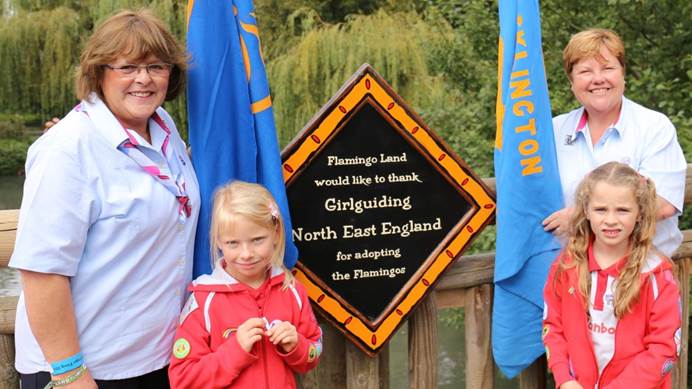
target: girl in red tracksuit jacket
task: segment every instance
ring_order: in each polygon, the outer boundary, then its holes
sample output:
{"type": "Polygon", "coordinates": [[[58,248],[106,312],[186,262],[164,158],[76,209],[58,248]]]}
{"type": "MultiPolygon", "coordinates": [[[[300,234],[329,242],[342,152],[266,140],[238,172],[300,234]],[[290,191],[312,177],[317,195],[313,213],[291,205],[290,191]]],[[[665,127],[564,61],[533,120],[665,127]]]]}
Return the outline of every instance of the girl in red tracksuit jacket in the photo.
{"type": "Polygon", "coordinates": [[[211,275],[202,275],[192,282],[190,289],[192,293],[181,314],[169,370],[171,388],[296,388],[294,372],[303,373],[315,367],[322,349],[321,334],[304,289],[283,265],[285,239],[282,219],[276,203],[269,192],[260,185],[236,181],[219,189],[214,196],[210,234],[210,240],[214,253],[215,268],[211,275]]]}
{"type": "Polygon", "coordinates": [[[654,184],[623,163],[611,162],[592,171],[578,186],[573,219],[573,228],[565,250],[552,266],[544,292],[545,302],[543,336],[548,362],[558,388],[565,389],[581,388],[626,389],[671,388],[671,370],[680,352],[681,338],[681,309],[679,292],[669,260],[657,252],[652,246],[656,220],[657,200],[654,184]]]}

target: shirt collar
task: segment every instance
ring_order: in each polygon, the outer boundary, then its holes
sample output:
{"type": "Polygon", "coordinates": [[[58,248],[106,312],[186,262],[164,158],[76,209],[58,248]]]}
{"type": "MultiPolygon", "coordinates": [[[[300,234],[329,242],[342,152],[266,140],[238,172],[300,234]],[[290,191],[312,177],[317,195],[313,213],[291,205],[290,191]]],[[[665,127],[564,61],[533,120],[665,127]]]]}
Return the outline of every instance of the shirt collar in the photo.
{"type": "MultiPolygon", "coordinates": [[[[116,148],[129,138],[122,125],[113,114],[105,103],[99,98],[97,94],[92,92],[88,98],[80,103],[75,109],[83,112],[92,120],[94,128],[101,133],[114,148],[116,148]]],[[[153,118],[149,118],[149,126],[153,148],[157,150],[161,150],[163,146],[167,133],[153,118]]],[[[138,143],[142,144],[142,138],[137,135],[138,143]]],[[[131,134],[137,134],[133,131],[130,131],[131,134]]],[[[158,116],[158,111],[153,114],[158,116]]]]}
{"type": "Polygon", "coordinates": [[[628,255],[623,256],[622,258],[618,260],[612,265],[604,269],[601,268],[596,261],[593,251],[593,241],[594,239],[592,235],[587,251],[588,255],[588,264],[589,272],[598,271],[613,277],[619,276],[620,272],[625,266],[628,259],[628,255]]]}
{"type": "MultiPolygon", "coordinates": [[[[567,135],[567,138],[572,141],[576,140],[579,135],[585,136],[583,131],[586,129],[588,122],[588,112],[582,106],[579,111],[581,111],[580,118],[578,121],[576,126],[572,132],[567,135]]],[[[620,112],[618,119],[607,128],[611,128],[617,132],[621,137],[624,127],[623,123],[624,113],[628,100],[622,95],[622,100],[620,112]]]]}

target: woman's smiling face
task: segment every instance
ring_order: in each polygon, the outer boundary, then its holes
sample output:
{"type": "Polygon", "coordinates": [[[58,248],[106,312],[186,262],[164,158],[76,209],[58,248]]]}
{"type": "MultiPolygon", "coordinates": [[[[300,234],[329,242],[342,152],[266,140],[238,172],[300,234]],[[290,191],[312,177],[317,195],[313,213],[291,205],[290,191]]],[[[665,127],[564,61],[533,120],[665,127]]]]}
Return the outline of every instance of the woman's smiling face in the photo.
{"type": "Polygon", "coordinates": [[[574,64],[570,74],[571,88],[575,96],[585,108],[589,114],[609,114],[619,110],[624,92],[624,69],[616,57],[605,47],[601,47],[599,53],[602,58],[594,57],[585,58],[574,64]]]}
{"type": "MultiPolygon", "coordinates": [[[[101,84],[101,87],[106,104],[114,115],[125,127],[139,132],[146,131],[148,119],[152,116],[154,112],[164,101],[167,93],[170,74],[160,75],[150,74],[143,66],[132,74],[123,74],[111,68],[106,65],[101,84]]],[[[152,54],[141,60],[134,60],[121,56],[107,65],[117,68],[126,65],[145,65],[163,62],[152,54]]]]}

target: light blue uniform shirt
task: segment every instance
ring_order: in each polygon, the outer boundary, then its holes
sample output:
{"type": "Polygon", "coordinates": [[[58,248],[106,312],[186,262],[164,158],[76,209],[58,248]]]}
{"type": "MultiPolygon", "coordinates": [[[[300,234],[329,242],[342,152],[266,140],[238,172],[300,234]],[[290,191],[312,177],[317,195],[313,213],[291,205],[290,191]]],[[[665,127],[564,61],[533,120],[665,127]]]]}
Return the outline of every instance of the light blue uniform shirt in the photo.
{"type": "Polygon", "coordinates": [[[554,118],[553,122],[560,177],[564,196],[565,206],[573,206],[576,188],[581,180],[592,170],[601,165],[611,161],[617,161],[628,165],[643,175],[652,179],[656,186],[657,194],[671,203],[678,211],[676,215],[657,222],[654,245],[666,255],[670,256],[682,242],[682,235],[678,227],[678,216],[683,210],[685,178],[687,166],[680,146],[678,142],[675,128],[668,118],[663,114],[646,108],[623,97],[620,117],[612,127],[607,129],[597,144],[593,146],[588,126],[583,122],[584,112],[583,107],[554,118]]]}
{"type": "MultiPolygon", "coordinates": [[[[69,276],[77,323],[80,347],[92,376],[97,379],[118,379],[138,376],[162,368],[168,363],[178,316],[186,296],[186,288],[192,277],[193,248],[200,201],[198,183],[184,144],[168,114],[161,107],[157,111],[171,131],[169,148],[175,148],[192,207],[191,216],[183,223],[179,222],[179,203],[171,192],[116,147],[126,139],[123,128],[103,102],[93,95],[92,103],[82,102],[81,108],[86,114],[75,109],[29,148],[26,166],[27,173],[15,247],[10,263],[12,268],[69,276]]],[[[15,333],[17,371],[25,374],[51,370],[29,328],[23,294],[18,303],[15,333]]],[[[149,120],[153,148],[160,151],[165,134],[154,121],[149,120]]],[[[64,318],[54,317],[56,324],[64,318]]]]}

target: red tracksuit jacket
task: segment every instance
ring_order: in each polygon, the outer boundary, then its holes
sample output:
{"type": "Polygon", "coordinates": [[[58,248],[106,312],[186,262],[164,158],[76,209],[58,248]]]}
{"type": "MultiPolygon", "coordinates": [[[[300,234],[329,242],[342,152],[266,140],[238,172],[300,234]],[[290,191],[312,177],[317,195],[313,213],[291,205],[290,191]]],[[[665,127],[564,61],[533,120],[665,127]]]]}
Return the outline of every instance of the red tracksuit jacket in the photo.
{"type": "Polygon", "coordinates": [[[201,275],[190,286],[192,293],[181,314],[169,370],[171,388],[296,388],[294,372],[303,373],[315,367],[322,349],[321,334],[303,286],[296,282],[294,286],[282,290],[284,275],[281,269],[272,269],[272,274],[262,287],[256,290],[239,283],[224,271],[221,266],[217,266],[212,275],[201,275]],[[299,340],[296,348],[286,355],[264,337],[254,345],[250,353],[243,351],[235,337],[235,329],[251,317],[265,317],[270,324],[273,320],[290,321],[296,328],[299,340]]]}
{"type": "MultiPolygon", "coordinates": [[[[681,309],[679,291],[669,261],[651,253],[640,277],[641,283],[639,299],[631,306],[631,311],[618,319],[615,328],[615,343],[612,358],[605,366],[600,377],[589,327],[589,315],[579,291],[576,267],[564,270],[556,277],[558,261],[553,264],[544,290],[545,306],[543,325],[543,335],[549,367],[553,373],[557,387],[568,380],[576,380],[586,389],[620,389],[670,388],[672,380],[669,373],[680,352],[681,332],[681,309]]],[[[617,265],[603,271],[618,274],[617,265]]],[[[589,253],[592,270],[594,261],[591,248],[589,253]]]]}

